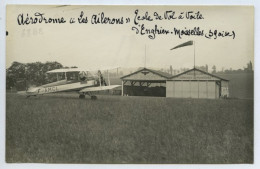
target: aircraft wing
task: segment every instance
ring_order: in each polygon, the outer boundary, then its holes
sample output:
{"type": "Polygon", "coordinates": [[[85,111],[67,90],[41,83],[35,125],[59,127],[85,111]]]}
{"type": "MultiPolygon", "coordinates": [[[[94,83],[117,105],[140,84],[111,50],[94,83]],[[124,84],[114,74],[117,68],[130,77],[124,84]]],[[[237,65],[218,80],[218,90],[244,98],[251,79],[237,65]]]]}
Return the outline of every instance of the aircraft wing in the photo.
{"type": "MultiPolygon", "coordinates": [[[[117,66],[110,67],[106,66],[101,66],[99,67],[95,67],[89,68],[89,71],[98,71],[96,70],[104,71],[116,69],[121,67],[117,66]]],[[[83,67],[82,69],[84,69],[83,67]]]]}
{"type": "Polygon", "coordinates": [[[49,73],[60,73],[69,72],[73,72],[88,71],[95,71],[100,70],[102,71],[115,69],[120,67],[102,67],[100,68],[76,68],[60,69],[56,69],[46,72],[49,73]]]}
{"type": "Polygon", "coordinates": [[[108,86],[104,86],[90,87],[85,88],[79,91],[80,93],[91,92],[100,91],[105,90],[109,90],[113,89],[117,87],[120,87],[122,85],[112,85],[108,86]]]}
{"type": "MultiPolygon", "coordinates": [[[[67,69],[56,69],[46,72],[49,73],[60,73],[69,72],[84,71],[79,69],[77,68],[69,68],[67,69]]],[[[84,70],[85,71],[89,71],[88,70],[84,70]]]]}

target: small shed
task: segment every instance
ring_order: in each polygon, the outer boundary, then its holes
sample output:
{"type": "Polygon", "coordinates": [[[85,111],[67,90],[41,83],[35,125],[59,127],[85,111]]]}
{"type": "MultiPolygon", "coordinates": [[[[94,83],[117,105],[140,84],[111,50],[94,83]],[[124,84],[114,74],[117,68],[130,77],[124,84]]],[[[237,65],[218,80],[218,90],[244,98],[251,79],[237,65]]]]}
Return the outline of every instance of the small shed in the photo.
{"type": "Polygon", "coordinates": [[[168,79],[166,83],[166,97],[183,98],[214,98],[227,97],[229,96],[228,87],[228,80],[222,78],[204,71],[200,70],[196,68],[194,68],[187,71],[172,77],[172,78],[168,79]]]}
{"type": "Polygon", "coordinates": [[[172,75],[161,71],[146,68],[142,68],[142,69],[122,77],[121,76],[122,84],[122,97],[123,95],[134,96],[158,96],[165,97],[166,95],[166,80],[173,76],[172,75]]]}

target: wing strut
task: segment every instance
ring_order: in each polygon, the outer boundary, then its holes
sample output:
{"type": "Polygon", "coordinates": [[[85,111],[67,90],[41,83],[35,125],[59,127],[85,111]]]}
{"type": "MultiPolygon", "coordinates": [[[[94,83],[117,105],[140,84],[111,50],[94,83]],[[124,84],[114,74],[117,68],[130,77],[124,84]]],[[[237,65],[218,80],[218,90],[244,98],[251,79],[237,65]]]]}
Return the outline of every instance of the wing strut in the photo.
{"type": "Polygon", "coordinates": [[[109,71],[107,69],[108,79],[108,84],[110,87],[110,82],[109,75],[109,71]]]}

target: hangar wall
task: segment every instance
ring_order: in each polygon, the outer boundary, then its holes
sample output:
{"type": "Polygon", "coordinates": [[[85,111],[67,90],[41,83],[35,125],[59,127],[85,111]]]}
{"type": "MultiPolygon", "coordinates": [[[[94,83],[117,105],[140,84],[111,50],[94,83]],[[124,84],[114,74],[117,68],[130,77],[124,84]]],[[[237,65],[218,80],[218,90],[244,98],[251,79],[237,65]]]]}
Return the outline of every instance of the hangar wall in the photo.
{"type": "Polygon", "coordinates": [[[220,86],[215,83],[217,82],[213,81],[167,81],[166,84],[166,97],[183,98],[210,98],[214,99],[215,98],[219,98],[219,94],[220,86]]]}
{"type": "Polygon", "coordinates": [[[210,99],[218,98],[226,96],[228,97],[228,80],[219,77],[214,75],[207,72],[205,72],[196,68],[194,68],[187,71],[172,77],[166,81],[166,97],[183,98],[212,98],[210,99]]]}

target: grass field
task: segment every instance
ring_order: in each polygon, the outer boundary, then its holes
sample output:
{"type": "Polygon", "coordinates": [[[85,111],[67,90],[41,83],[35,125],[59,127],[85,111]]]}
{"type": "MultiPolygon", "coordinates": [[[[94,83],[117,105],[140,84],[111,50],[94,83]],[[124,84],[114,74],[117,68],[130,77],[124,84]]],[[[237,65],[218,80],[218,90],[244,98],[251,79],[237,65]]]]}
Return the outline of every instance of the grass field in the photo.
{"type": "Polygon", "coordinates": [[[98,100],[94,101],[87,98],[82,100],[78,99],[78,95],[50,96],[45,96],[27,99],[17,95],[7,93],[6,100],[6,162],[57,163],[169,163],[253,163],[253,100],[234,99],[226,100],[181,99],[142,97],[99,96],[98,100]]]}

